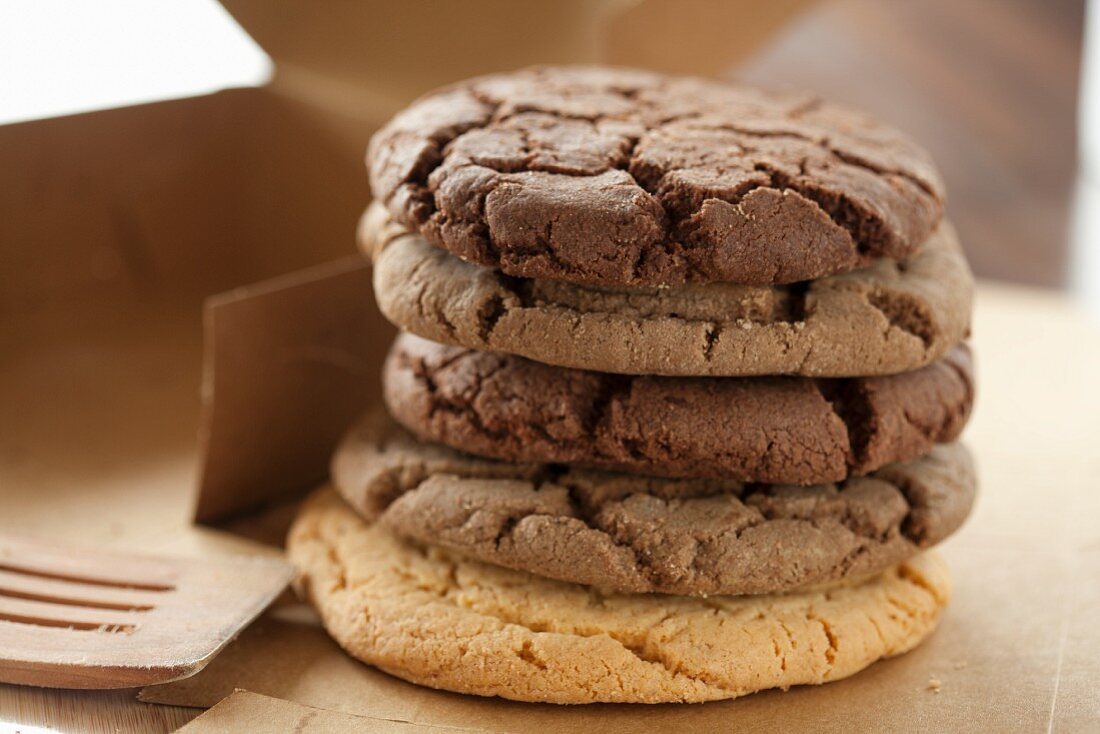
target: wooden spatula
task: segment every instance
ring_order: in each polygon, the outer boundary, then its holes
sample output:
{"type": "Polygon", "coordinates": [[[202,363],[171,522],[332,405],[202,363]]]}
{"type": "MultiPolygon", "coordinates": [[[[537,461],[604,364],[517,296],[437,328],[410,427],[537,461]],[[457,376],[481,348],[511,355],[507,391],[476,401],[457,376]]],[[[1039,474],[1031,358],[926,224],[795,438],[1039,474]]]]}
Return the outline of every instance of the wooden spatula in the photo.
{"type": "Polygon", "coordinates": [[[249,558],[205,561],[160,559],[48,544],[0,535],[0,682],[52,687],[96,689],[134,687],[176,680],[198,672],[284,589],[293,575],[292,566],[277,560],[249,558]]]}

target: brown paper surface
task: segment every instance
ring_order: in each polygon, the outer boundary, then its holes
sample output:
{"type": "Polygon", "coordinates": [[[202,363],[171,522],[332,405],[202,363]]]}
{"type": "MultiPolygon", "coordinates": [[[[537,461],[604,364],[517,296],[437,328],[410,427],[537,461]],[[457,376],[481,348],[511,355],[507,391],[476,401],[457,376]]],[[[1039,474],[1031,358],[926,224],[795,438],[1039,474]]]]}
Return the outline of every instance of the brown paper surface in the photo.
{"type": "Polygon", "coordinates": [[[551,2],[515,2],[511,0],[485,0],[449,3],[432,0],[364,0],[332,3],[322,11],[293,0],[222,0],[223,4],[276,62],[275,88],[326,107],[373,110],[372,122],[376,125],[414,97],[430,89],[468,77],[535,64],[598,63],[643,66],[671,73],[721,74],[746,57],[813,0],[721,0],[555,0],[551,2]],[[471,44],[471,36],[484,42],[471,44]]]}
{"type": "Polygon", "coordinates": [[[452,734],[466,730],[449,727],[423,726],[370,717],[352,715],[311,707],[242,690],[238,690],[178,731],[184,734],[237,734],[241,732],[252,734],[282,734],[286,732],[307,732],[311,734],[341,734],[348,732],[367,734],[401,734],[405,732],[452,734]]]}
{"type": "Polygon", "coordinates": [[[382,321],[372,301],[369,268],[363,259],[355,257],[210,299],[205,310],[206,349],[201,471],[195,517],[200,523],[220,520],[296,494],[325,478],[333,447],[343,431],[379,392],[379,369],[393,333],[382,321]]]}
{"type": "Polygon", "coordinates": [[[349,659],[320,628],[266,618],[249,629],[202,673],[188,680],[144,689],[140,700],[191,706],[210,706],[239,688],[341,712],[430,725],[503,731],[605,732],[718,730],[847,732],[852,731],[957,730],[964,720],[971,731],[1044,731],[1052,714],[1062,730],[1099,721],[1095,682],[1100,681],[1100,645],[1090,622],[1099,612],[1096,591],[1080,592],[1100,577],[1100,550],[1085,551],[1069,559],[1042,548],[1006,543],[998,547],[974,547],[963,537],[945,550],[956,580],[953,600],[939,629],[924,645],[909,654],[882,662],[847,680],[820,686],[765,692],[733,701],[693,705],[598,705],[566,707],[520,703],[458,695],[411,685],[349,659]],[[1051,711],[1056,691],[1060,707],[1051,711]]]}

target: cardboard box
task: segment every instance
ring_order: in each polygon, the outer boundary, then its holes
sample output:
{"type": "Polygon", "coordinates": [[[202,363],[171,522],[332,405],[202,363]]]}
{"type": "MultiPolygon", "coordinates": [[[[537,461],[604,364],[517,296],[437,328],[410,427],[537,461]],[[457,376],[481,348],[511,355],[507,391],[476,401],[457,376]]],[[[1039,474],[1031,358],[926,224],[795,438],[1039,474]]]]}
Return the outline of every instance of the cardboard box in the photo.
{"type": "MultiPolygon", "coordinates": [[[[371,132],[409,100],[434,87],[469,76],[536,63],[610,61],[715,72],[731,65],[809,2],[784,0],[744,17],[746,2],[598,0],[527,3],[492,0],[460,3],[335,1],[322,9],[286,0],[229,0],[225,5],[275,60],[274,80],[264,88],[235,89],[205,96],[0,127],[0,169],[8,173],[0,194],[0,318],[11,377],[7,408],[30,423],[3,429],[11,454],[34,457],[10,481],[32,492],[70,480],[93,484],[105,458],[129,447],[128,456],[172,455],[182,469],[192,457],[201,303],[209,295],[354,254],[355,223],[370,197],[362,158],[371,132]],[[149,383],[124,370],[148,358],[160,372],[158,389],[130,397],[149,383]],[[19,361],[39,358],[53,348],[64,352],[46,373],[19,361]],[[86,360],[84,370],[64,361],[74,357],[86,360]]],[[[306,438],[301,467],[293,455],[267,469],[282,488],[307,486],[321,477],[331,431],[313,437],[319,423],[304,416],[300,426],[290,429],[273,418],[265,424],[306,438]]],[[[375,347],[357,377],[329,394],[349,390],[340,417],[354,411],[378,391],[373,375],[392,330],[371,307],[367,288],[361,325],[375,347]]],[[[290,434],[273,439],[266,432],[225,438],[297,449],[290,434]]],[[[252,404],[233,387],[219,390],[212,422],[234,401],[252,404]]],[[[220,471],[221,457],[214,451],[203,474],[220,471]]],[[[265,383],[247,376],[239,388],[265,390],[265,383]]],[[[236,493],[250,481],[227,478],[236,493]]],[[[203,520],[223,514],[203,506],[203,520]]],[[[326,359],[315,354],[286,359],[326,359]]]]}
{"type": "MultiPolygon", "coordinates": [[[[802,3],[770,3],[767,10],[741,2],[461,3],[302,3],[231,0],[226,5],[276,60],[277,74],[269,87],[0,127],[0,169],[12,173],[0,191],[0,520],[3,528],[174,553],[273,552],[245,538],[277,539],[298,495],[323,478],[332,442],[353,415],[378,397],[377,369],[392,332],[373,308],[367,266],[354,256],[353,227],[369,196],[361,156],[371,130],[412,96],[448,80],[536,61],[609,60],[706,73],[726,67],[802,3]],[[207,302],[203,432],[197,443],[204,297],[275,275],[277,279],[231,292],[207,302]]],[[[407,724],[407,731],[453,727],[475,731],[739,729],[836,731],[927,728],[1001,731],[1084,730],[1100,721],[1100,641],[1093,627],[1100,608],[1099,493],[1086,491],[1100,468],[1094,445],[1100,398],[1090,387],[1100,364],[1100,338],[1059,299],[1033,292],[984,288],[976,324],[981,405],[968,434],[983,468],[984,495],[970,525],[944,549],[957,577],[957,596],[937,634],[922,648],[839,683],[698,706],[560,708],[467,697],[414,687],[350,660],[330,641],[307,611],[289,602],[270,612],[196,678],[143,691],[142,700],[208,708],[239,688],[352,717],[407,724]]],[[[262,697],[238,697],[190,730],[280,729],[300,707],[278,704],[266,718],[262,697]]],[[[191,718],[184,710],[154,709],[161,727],[191,718]]],[[[0,702],[39,700],[39,692],[0,690],[0,702]]],[[[144,717],[152,709],[111,698],[113,709],[144,717]]],[[[44,721],[81,728],[88,723],[76,713],[44,721]]],[[[89,700],[49,694],[58,711],[89,700]]]]}

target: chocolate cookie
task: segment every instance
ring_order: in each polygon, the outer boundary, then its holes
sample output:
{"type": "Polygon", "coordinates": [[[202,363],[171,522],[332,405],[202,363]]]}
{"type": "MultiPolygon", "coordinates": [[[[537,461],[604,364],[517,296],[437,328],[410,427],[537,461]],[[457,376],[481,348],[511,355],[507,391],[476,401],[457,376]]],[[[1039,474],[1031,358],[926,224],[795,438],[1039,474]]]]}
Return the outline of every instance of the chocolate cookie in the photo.
{"type": "Polygon", "coordinates": [[[676,78],[638,71],[577,67],[532,69],[478,78],[425,95],[374,135],[368,155],[372,190],[399,222],[461,258],[515,276],[597,285],[672,285],[721,281],[760,285],[792,283],[850,270],[882,257],[901,259],[911,256],[941,220],[944,196],[942,180],[925,152],[901,133],[865,117],[806,95],[776,94],[693,78],[676,78]]]}
{"type": "Polygon", "coordinates": [[[333,485],[369,521],[376,520],[404,537],[444,547],[490,563],[551,578],[629,592],[657,592],[686,595],[771,593],[878,572],[942,540],[958,528],[969,512],[975,493],[975,478],[968,453],[957,444],[937,446],[926,458],[885,467],[869,476],[815,487],[745,484],[731,480],[674,480],[537,464],[512,464],[473,457],[440,445],[419,442],[384,416],[369,416],[346,437],[333,460],[333,485]]]}
{"type": "Polygon", "coordinates": [[[798,285],[757,287],[717,283],[666,288],[597,288],[543,280],[522,280],[464,262],[394,225],[380,206],[373,205],[361,222],[360,239],[374,262],[374,291],[383,314],[399,328],[436,341],[479,350],[512,353],[548,364],[613,373],[700,376],[794,375],[840,377],[889,374],[916,369],[939,359],[968,334],[974,280],[951,227],[945,223],[925,242],[919,254],[907,261],[879,260],[867,268],[798,285]]]}
{"type": "Polygon", "coordinates": [[[420,438],[441,442],[463,451],[504,460],[561,463],[669,477],[729,478],[754,482],[810,484],[840,480],[927,453],[936,443],[954,441],[969,418],[973,395],[970,350],[962,344],[943,359],[916,371],[883,377],[816,380],[796,377],[686,378],[615,375],[548,366],[519,357],[442,345],[405,333],[396,340],[383,371],[384,396],[391,415],[420,438]]]}
{"type": "Polygon", "coordinates": [[[297,587],[317,609],[327,630],[350,655],[405,680],[451,691],[526,701],[572,704],[603,702],[697,702],[732,698],[768,688],[830,682],[853,674],[882,658],[900,654],[918,645],[934,628],[950,594],[950,579],[942,559],[929,551],[869,579],[788,595],[698,598],[613,594],[482,564],[442,550],[400,540],[379,526],[366,524],[329,489],[319,491],[304,503],[287,539],[288,556],[301,570],[297,587]]]}

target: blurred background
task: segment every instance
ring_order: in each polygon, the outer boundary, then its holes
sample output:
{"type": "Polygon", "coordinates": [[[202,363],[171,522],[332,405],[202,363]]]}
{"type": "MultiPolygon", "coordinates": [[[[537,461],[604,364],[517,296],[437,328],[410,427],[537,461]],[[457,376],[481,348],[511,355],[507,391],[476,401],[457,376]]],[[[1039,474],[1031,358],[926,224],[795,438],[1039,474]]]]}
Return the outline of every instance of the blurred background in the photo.
{"type": "Polygon", "coordinates": [[[978,275],[1057,287],[1067,286],[1072,259],[1070,222],[1078,154],[1078,100],[1085,10],[1083,0],[918,0],[914,2],[844,0],[811,8],[734,72],[750,81],[769,84],[797,83],[867,110],[903,128],[930,149],[948,184],[950,215],[956,222],[978,275]]]}
{"type": "MultiPolygon", "coordinates": [[[[800,86],[864,109],[909,132],[931,150],[947,181],[950,210],[977,273],[983,277],[1073,291],[1094,301],[1100,276],[1091,212],[1098,210],[1094,185],[1100,123],[1090,108],[1100,105],[1094,49],[1089,46],[1086,0],[781,0],[767,4],[717,0],[526,3],[358,3],[339,0],[315,8],[306,3],[229,0],[224,7],[213,0],[65,2],[54,0],[7,0],[0,14],[0,123],[11,123],[268,84],[285,103],[276,114],[315,117],[341,163],[332,173],[332,195],[348,205],[319,236],[334,238],[280,264],[288,268],[351,250],[354,212],[366,200],[365,178],[353,172],[371,129],[415,95],[436,84],[483,71],[533,62],[605,59],[677,71],[707,73],[769,86],[800,86]]],[[[132,250],[127,254],[100,252],[90,266],[95,271],[143,267],[132,250]]],[[[4,168],[5,183],[42,173],[19,168],[40,161],[23,158],[4,168]]],[[[255,272],[263,277],[278,269],[274,261],[255,272]]],[[[251,165],[244,149],[235,163],[251,165]]],[[[213,202],[210,217],[226,216],[213,202]]],[[[277,215],[293,220],[300,215],[285,210],[277,215]]],[[[228,285],[215,276],[209,286],[228,285]]]]}
{"type": "MultiPolygon", "coordinates": [[[[372,124],[431,85],[516,61],[562,61],[599,54],[624,62],[741,79],[758,85],[804,87],[871,112],[912,134],[931,150],[947,181],[949,208],[979,276],[1069,290],[1097,307],[1100,270],[1095,222],[1100,117],[1091,109],[1100,105],[1100,72],[1087,36],[1097,37],[1097,12],[1088,13],[1086,0],[779,0],[763,10],[746,3],[705,0],[590,3],[592,13],[614,14],[594,41],[582,8],[537,21],[547,29],[516,23],[504,38],[487,31],[475,44],[422,27],[416,5],[429,12],[440,3],[409,3],[405,16],[356,10],[376,3],[331,2],[316,11],[294,3],[233,0],[224,8],[214,0],[63,2],[55,0],[7,0],[0,33],[0,124],[272,83],[286,94],[298,94],[372,124]],[[410,68],[410,55],[393,49],[416,34],[420,68],[410,68]],[[740,4],[736,27],[722,21],[740,4]],[[256,44],[233,15],[256,35],[256,44]],[[340,22],[362,16],[363,24],[340,22]]],[[[367,124],[344,134],[349,153],[365,143],[367,124]]],[[[509,15],[498,1],[471,5],[484,14],[509,15]]],[[[538,5],[571,3],[524,3],[533,22],[539,18],[538,5]]],[[[4,178],[26,173],[5,168],[4,178]]]]}

